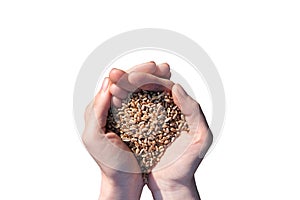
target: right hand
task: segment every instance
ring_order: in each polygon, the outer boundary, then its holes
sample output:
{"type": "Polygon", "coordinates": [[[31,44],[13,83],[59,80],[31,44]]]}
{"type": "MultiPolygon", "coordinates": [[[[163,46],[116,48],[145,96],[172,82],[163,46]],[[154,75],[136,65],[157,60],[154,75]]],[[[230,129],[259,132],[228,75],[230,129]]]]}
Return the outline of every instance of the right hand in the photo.
{"type": "MultiPolygon", "coordinates": [[[[184,114],[190,130],[188,133],[184,132],[180,134],[188,134],[191,140],[186,148],[179,150],[184,153],[172,164],[164,168],[157,170],[154,168],[149,176],[149,183],[148,185],[155,199],[200,199],[196,186],[194,178],[194,175],[203,158],[211,144],[213,139],[213,137],[199,104],[187,94],[179,84],[175,84],[172,88],[172,93],[175,103],[180,109],[183,114],[184,114]]],[[[171,145],[178,145],[174,148],[181,148],[176,141],[171,145]]],[[[166,154],[162,157],[162,161],[166,155],[166,154]]],[[[177,140],[181,140],[180,136],[177,140]]]]}

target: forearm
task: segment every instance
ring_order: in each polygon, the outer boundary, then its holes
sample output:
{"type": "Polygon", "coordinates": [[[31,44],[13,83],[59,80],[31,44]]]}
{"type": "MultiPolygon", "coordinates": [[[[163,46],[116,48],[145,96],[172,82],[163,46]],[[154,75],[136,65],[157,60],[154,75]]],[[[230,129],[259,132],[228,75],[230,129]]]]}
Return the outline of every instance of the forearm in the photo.
{"type": "Polygon", "coordinates": [[[191,183],[181,184],[174,184],[170,186],[166,187],[160,187],[163,189],[158,189],[154,191],[152,191],[153,198],[156,200],[168,199],[177,200],[187,199],[192,200],[200,200],[199,192],[198,192],[196,184],[194,178],[189,182],[191,183]]]}
{"type": "Polygon", "coordinates": [[[112,199],[117,200],[121,200],[128,199],[133,200],[140,199],[141,194],[143,186],[143,185],[135,183],[132,183],[128,182],[128,184],[123,186],[122,186],[115,184],[108,180],[104,177],[102,177],[101,188],[99,199],[100,200],[110,200],[112,199]]]}

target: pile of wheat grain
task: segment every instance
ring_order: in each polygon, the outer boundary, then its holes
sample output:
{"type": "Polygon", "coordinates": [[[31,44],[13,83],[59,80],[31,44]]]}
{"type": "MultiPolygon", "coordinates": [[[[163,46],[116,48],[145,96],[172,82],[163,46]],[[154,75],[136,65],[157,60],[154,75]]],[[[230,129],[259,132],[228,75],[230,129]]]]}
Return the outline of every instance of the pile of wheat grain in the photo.
{"type": "Polygon", "coordinates": [[[140,166],[143,173],[150,173],[151,169],[159,162],[167,147],[180,135],[181,131],[189,131],[186,121],[184,116],[174,102],[170,92],[157,92],[141,90],[140,91],[129,94],[127,99],[123,100],[121,108],[111,107],[108,115],[106,129],[117,133],[128,146],[134,154],[140,166]]]}

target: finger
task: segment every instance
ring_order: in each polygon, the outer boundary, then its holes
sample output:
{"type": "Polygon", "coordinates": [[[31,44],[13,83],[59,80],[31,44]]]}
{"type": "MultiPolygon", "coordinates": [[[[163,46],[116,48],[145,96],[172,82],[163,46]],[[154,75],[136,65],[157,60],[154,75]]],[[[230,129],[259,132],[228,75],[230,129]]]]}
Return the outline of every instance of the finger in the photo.
{"type": "MultiPolygon", "coordinates": [[[[134,72],[142,72],[152,74],[159,77],[169,79],[171,75],[170,71],[170,67],[167,63],[163,63],[159,65],[155,66],[157,65],[152,61],[150,62],[138,65],[128,70],[129,73],[134,72]]],[[[132,92],[136,90],[137,88],[132,86],[128,81],[128,73],[122,70],[113,68],[110,72],[109,76],[112,82],[114,83],[119,87],[127,91],[132,92]]]]}
{"type": "Polygon", "coordinates": [[[106,137],[111,143],[120,148],[123,150],[130,152],[132,151],[129,148],[116,133],[111,132],[107,132],[109,133],[106,133],[105,137],[106,135],[106,137]]]}
{"type": "Polygon", "coordinates": [[[122,103],[122,100],[115,96],[112,96],[111,103],[113,106],[117,107],[121,107],[122,103]]]}
{"type": "Polygon", "coordinates": [[[142,72],[149,73],[162,78],[166,78],[169,79],[171,75],[170,71],[170,67],[168,63],[164,63],[157,65],[156,65],[154,61],[152,61],[138,65],[135,66],[128,70],[127,73],[134,72],[142,72]]]}
{"type": "Polygon", "coordinates": [[[157,68],[154,74],[153,75],[163,78],[168,79],[170,79],[171,76],[170,67],[168,63],[163,63],[158,65],[157,64],[157,68]]]}
{"type": "Polygon", "coordinates": [[[111,81],[119,87],[127,91],[129,91],[131,92],[136,90],[137,88],[132,85],[128,82],[128,73],[125,72],[125,71],[118,69],[112,69],[110,72],[109,77],[111,81]]]}
{"type": "Polygon", "coordinates": [[[127,97],[128,93],[128,92],[115,84],[112,84],[110,87],[110,93],[114,96],[120,99],[125,99],[127,97]]]}
{"type": "Polygon", "coordinates": [[[98,121],[100,128],[104,128],[106,124],[106,120],[108,113],[108,111],[110,107],[111,95],[109,91],[109,88],[111,83],[109,79],[109,78],[106,77],[103,81],[102,86],[100,90],[96,96],[95,96],[93,108],[94,108],[95,115],[98,120],[98,121]]]}
{"type": "MultiPolygon", "coordinates": [[[[135,71],[143,72],[147,73],[151,73],[151,74],[155,73],[155,72],[157,68],[155,62],[151,61],[149,62],[137,65],[133,67],[128,70],[128,73],[135,71]]],[[[126,73],[125,71],[118,69],[114,68],[110,71],[109,76],[109,77],[113,83],[117,83],[122,76],[126,73]]]]}
{"type": "Polygon", "coordinates": [[[133,72],[128,75],[128,80],[133,86],[146,90],[160,91],[163,90],[171,90],[171,89],[174,84],[172,81],[166,79],[160,78],[151,74],[140,72],[133,72]]]}
{"type": "MultiPolygon", "coordinates": [[[[170,79],[171,76],[170,67],[168,63],[163,63],[155,66],[150,69],[157,69],[155,70],[145,70],[145,68],[143,66],[139,65],[130,70],[129,73],[132,72],[141,72],[148,73],[161,78],[170,79]]],[[[159,85],[153,84],[155,85],[150,84],[146,86],[144,86],[140,89],[149,90],[155,90],[156,87],[158,91],[159,90],[161,90],[159,86],[158,89],[157,87],[159,85]]],[[[154,63],[153,60],[152,62],[154,63]]]]}
{"type": "Polygon", "coordinates": [[[199,125],[202,126],[204,125],[208,127],[207,124],[205,117],[198,103],[186,93],[186,92],[179,84],[175,84],[172,89],[172,93],[175,104],[179,107],[181,111],[185,116],[188,123],[190,127],[190,129],[195,129],[199,128],[199,125]]]}
{"type": "Polygon", "coordinates": [[[110,72],[109,75],[109,77],[112,82],[113,83],[117,83],[121,77],[125,74],[126,74],[126,72],[120,69],[113,68],[110,72]]]}
{"type": "Polygon", "coordinates": [[[154,61],[151,61],[149,62],[137,65],[131,68],[127,71],[128,73],[136,71],[143,72],[147,73],[154,74],[157,69],[157,67],[154,61]]]}
{"type": "Polygon", "coordinates": [[[194,114],[198,114],[199,108],[198,103],[189,96],[185,91],[179,84],[175,84],[172,89],[172,94],[174,98],[174,100],[176,104],[180,109],[182,113],[186,116],[191,116],[194,114]],[[193,112],[196,110],[198,112],[193,112]]]}

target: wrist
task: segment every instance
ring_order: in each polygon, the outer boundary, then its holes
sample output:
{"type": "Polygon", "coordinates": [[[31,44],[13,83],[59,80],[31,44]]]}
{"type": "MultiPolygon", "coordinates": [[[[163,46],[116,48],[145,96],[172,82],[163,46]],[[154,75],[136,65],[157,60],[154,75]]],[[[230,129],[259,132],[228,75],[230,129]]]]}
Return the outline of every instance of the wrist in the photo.
{"type": "Polygon", "coordinates": [[[194,177],[191,180],[184,183],[173,182],[173,183],[156,182],[157,187],[156,188],[156,189],[151,190],[153,196],[155,200],[168,199],[177,200],[187,199],[196,200],[200,200],[199,192],[198,192],[194,177]]]}
{"type": "Polygon", "coordinates": [[[100,193],[99,200],[103,200],[110,199],[108,200],[115,199],[113,200],[124,199],[130,199],[134,200],[136,199],[140,199],[141,194],[143,186],[142,178],[137,176],[129,179],[125,181],[118,181],[112,180],[103,175],[102,178],[101,185],[101,189],[100,193]]]}

